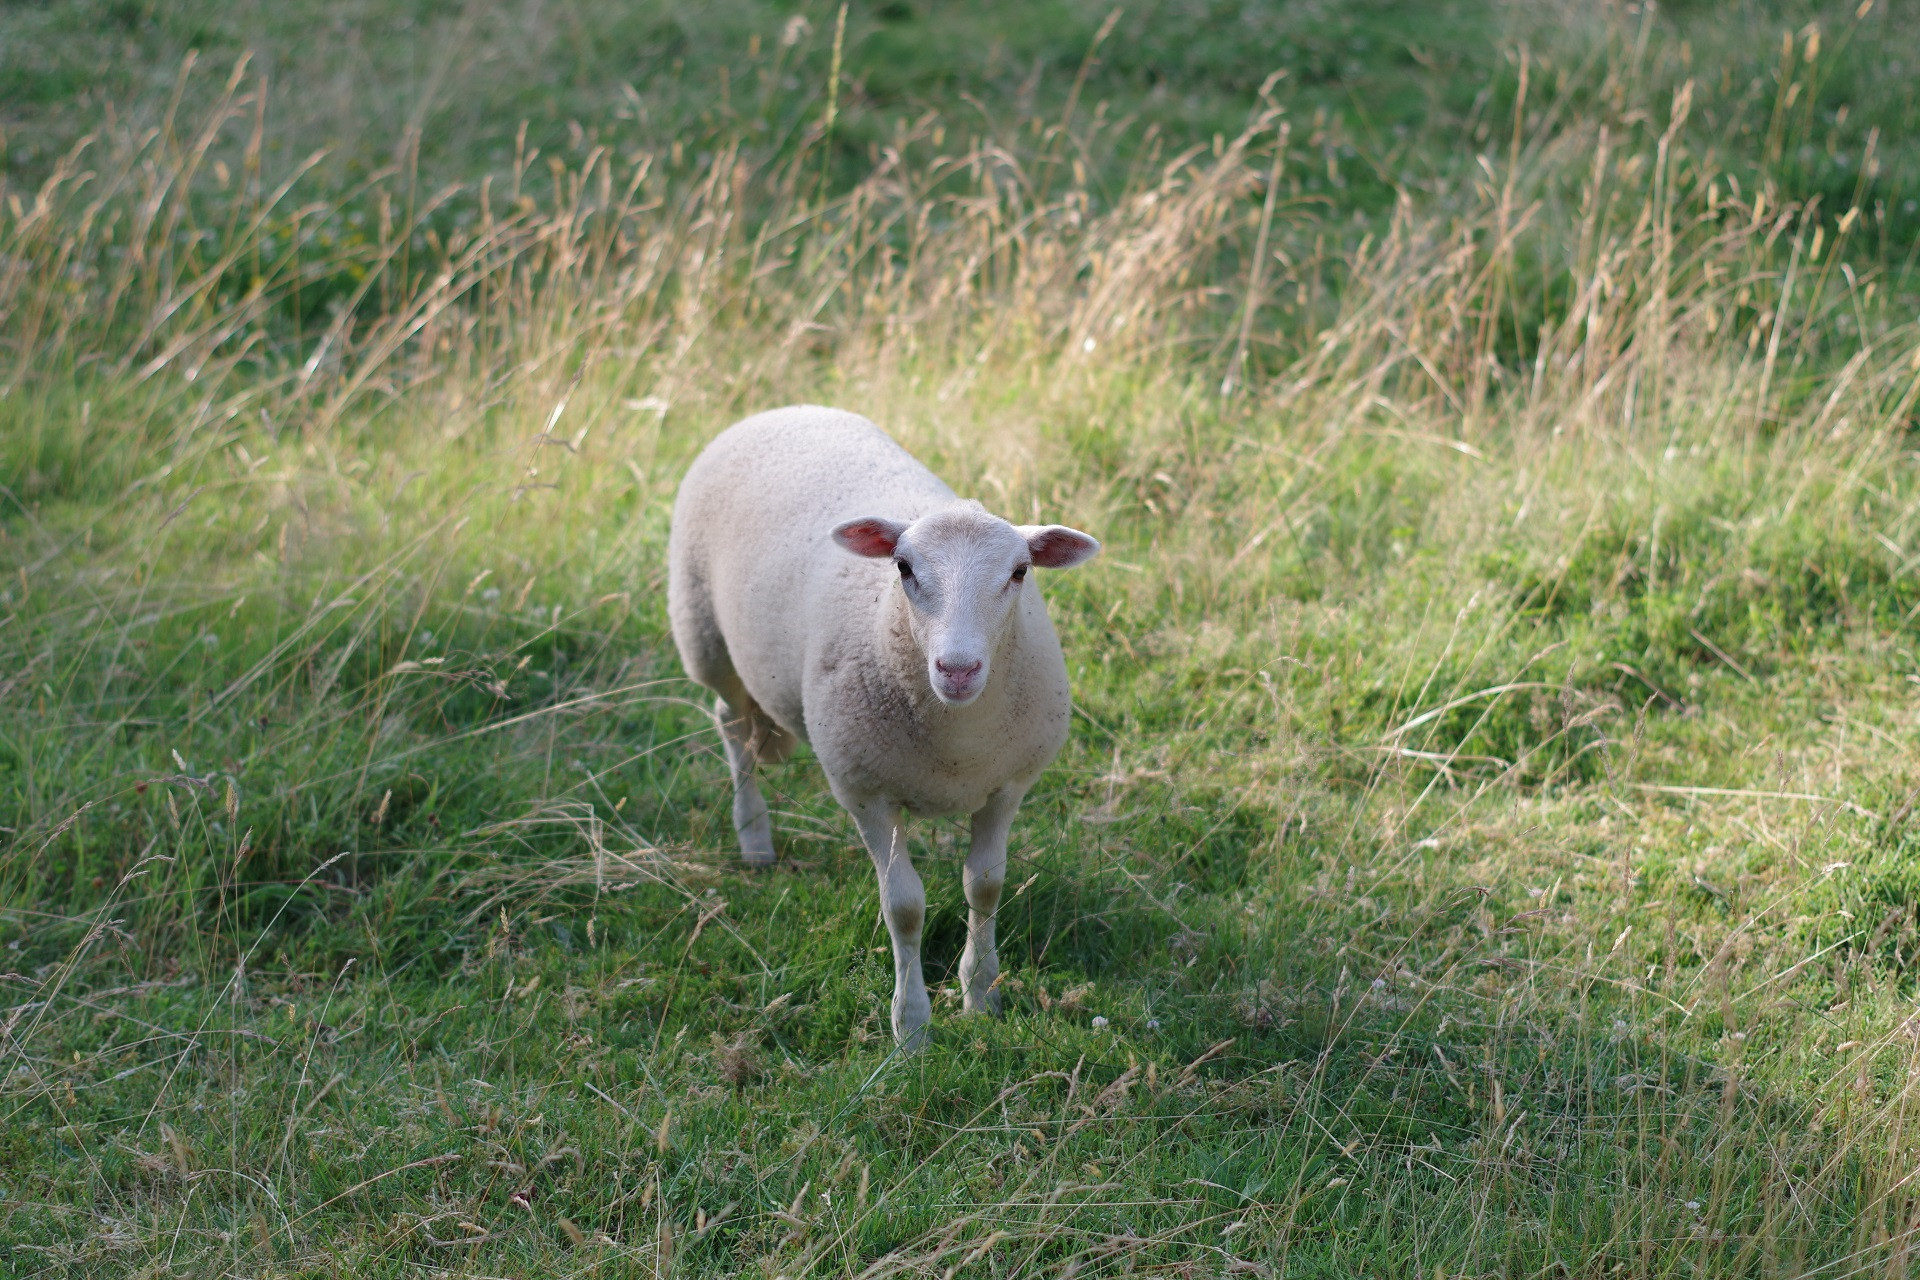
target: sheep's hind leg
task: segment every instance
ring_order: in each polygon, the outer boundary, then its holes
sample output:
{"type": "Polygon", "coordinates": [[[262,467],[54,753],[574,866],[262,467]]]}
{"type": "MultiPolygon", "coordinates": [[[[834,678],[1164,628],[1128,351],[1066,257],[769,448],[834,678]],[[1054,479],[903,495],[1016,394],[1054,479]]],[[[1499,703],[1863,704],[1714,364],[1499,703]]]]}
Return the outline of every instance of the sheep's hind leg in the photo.
{"type": "Polygon", "coordinates": [[[972,840],[963,871],[963,885],[969,905],[968,939],[959,964],[959,976],[966,1011],[1000,1014],[1003,1000],[996,984],[1000,973],[997,955],[995,919],[1004,885],[1008,836],[1021,796],[1000,793],[972,816],[972,840]]]}
{"type": "Polygon", "coordinates": [[[771,867],[776,860],[768,808],[754,777],[758,760],[768,755],[769,737],[781,733],[758,709],[742,688],[731,698],[723,696],[716,701],[714,713],[721,732],[734,788],[733,820],[740,842],[743,859],[750,867],[771,867]]]}
{"type": "Polygon", "coordinates": [[[932,1011],[922,972],[921,943],[925,912],[924,887],[910,860],[901,808],[885,800],[877,799],[849,806],[875,867],[878,880],[882,917],[890,935],[895,969],[895,986],[890,1017],[896,1041],[904,1052],[917,1050],[925,1044],[932,1011]]]}

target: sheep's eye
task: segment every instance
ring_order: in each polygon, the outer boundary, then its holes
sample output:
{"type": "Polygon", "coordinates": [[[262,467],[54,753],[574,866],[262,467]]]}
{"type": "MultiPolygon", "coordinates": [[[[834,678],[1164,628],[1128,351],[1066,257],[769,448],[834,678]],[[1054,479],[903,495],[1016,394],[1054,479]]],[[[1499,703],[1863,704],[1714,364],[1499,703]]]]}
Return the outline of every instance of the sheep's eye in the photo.
{"type": "Polygon", "coordinates": [[[1011,578],[1014,583],[1020,583],[1024,581],[1027,575],[1029,566],[1023,564],[1015,567],[1011,574],[1011,578]]]}
{"type": "Polygon", "coordinates": [[[911,566],[905,560],[898,560],[896,563],[900,576],[903,581],[908,580],[912,580],[914,576],[911,566]]]}

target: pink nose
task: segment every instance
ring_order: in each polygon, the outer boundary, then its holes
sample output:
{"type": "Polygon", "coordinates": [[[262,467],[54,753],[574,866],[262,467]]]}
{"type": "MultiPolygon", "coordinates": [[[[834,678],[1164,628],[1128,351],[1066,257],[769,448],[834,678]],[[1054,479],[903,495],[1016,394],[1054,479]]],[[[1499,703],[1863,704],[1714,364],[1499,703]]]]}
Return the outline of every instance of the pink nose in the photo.
{"type": "Polygon", "coordinates": [[[983,663],[978,660],[961,665],[950,664],[944,660],[936,660],[935,667],[941,675],[954,682],[963,684],[969,681],[981,671],[983,663]]]}

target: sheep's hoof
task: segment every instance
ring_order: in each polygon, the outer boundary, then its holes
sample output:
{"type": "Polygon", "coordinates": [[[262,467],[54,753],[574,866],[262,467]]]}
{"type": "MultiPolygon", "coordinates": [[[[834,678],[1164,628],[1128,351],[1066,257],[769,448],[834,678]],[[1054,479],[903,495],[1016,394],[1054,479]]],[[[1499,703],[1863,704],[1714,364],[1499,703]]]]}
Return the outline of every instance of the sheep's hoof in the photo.
{"type": "Polygon", "coordinates": [[[741,856],[743,862],[748,868],[758,870],[772,869],[777,863],[777,854],[770,850],[765,851],[743,851],[741,856]]]}
{"type": "Polygon", "coordinates": [[[1004,1016],[1004,1002],[1002,992],[997,988],[991,988],[977,996],[970,993],[964,1003],[965,1012],[990,1016],[998,1018],[1004,1016]]]}
{"type": "Polygon", "coordinates": [[[899,1053],[903,1055],[918,1052],[930,1042],[931,1005],[925,993],[919,993],[917,998],[896,999],[891,1020],[899,1053]]]}

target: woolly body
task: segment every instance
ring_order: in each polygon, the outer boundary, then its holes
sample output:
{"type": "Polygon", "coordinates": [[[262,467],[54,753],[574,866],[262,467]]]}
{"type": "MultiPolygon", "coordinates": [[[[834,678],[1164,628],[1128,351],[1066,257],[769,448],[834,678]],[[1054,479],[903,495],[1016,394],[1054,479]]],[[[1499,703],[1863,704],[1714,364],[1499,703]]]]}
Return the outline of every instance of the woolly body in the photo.
{"type": "Polygon", "coordinates": [[[698,458],[682,484],[672,521],[669,603],[673,632],[690,675],[732,702],[734,680],[781,733],[812,744],[840,801],[881,794],[922,816],[973,812],[1009,783],[1024,791],[1066,741],[1070,703],[1065,663],[1037,585],[1029,582],[991,663],[994,676],[975,702],[948,706],[931,689],[908,624],[908,606],[891,561],[849,555],[829,538],[845,520],[876,514],[906,523],[948,508],[978,512],[876,426],[854,414],[809,406],[766,412],[723,432],[698,458]]]}

